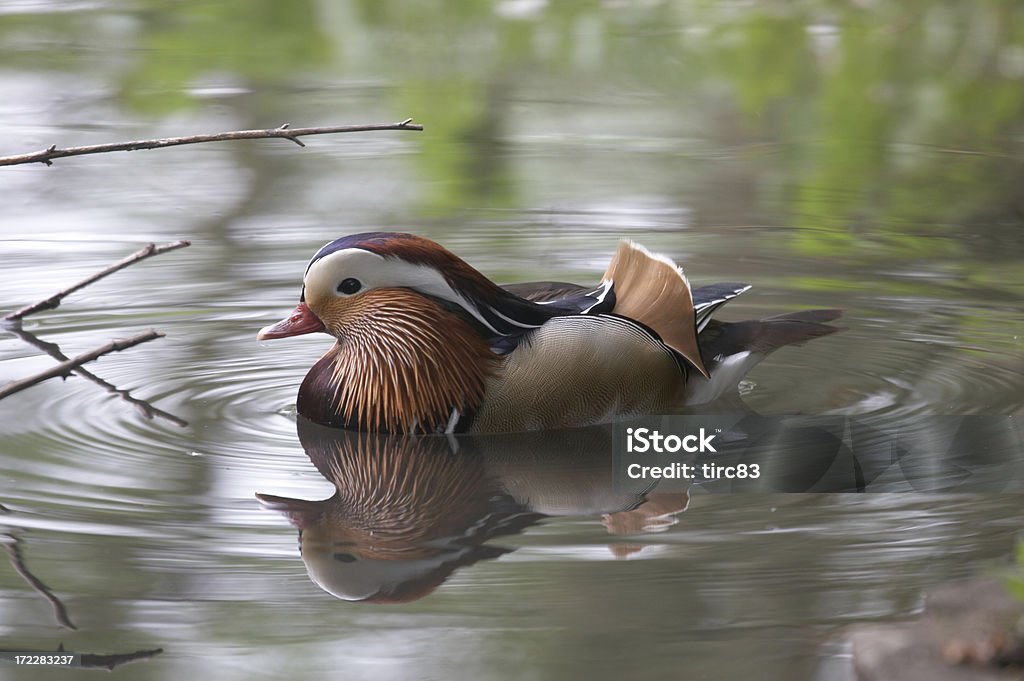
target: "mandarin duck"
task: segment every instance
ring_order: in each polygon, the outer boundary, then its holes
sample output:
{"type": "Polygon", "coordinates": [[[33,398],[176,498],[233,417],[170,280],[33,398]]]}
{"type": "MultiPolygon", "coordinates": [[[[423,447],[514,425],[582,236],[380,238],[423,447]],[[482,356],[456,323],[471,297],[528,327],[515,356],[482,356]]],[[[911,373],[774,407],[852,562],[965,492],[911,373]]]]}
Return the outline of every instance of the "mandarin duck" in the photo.
{"type": "Polygon", "coordinates": [[[598,286],[592,288],[556,281],[499,286],[444,247],[423,237],[405,233],[371,232],[342,237],[317,250],[306,268],[299,303],[289,317],[258,332],[260,341],[325,331],[337,340],[307,374],[298,391],[297,412],[316,423],[359,430],[396,433],[509,432],[584,426],[629,416],[678,412],[686,406],[708,403],[735,388],[747,371],[771,350],[834,332],[838,328],[824,324],[842,314],[837,310],[812,310],[735,323],[712,321],[712,312],[751,287],[746,284],[720,283],[691,290],[681,268],[668,258],[629,241],[621,242],[598,286]]]}

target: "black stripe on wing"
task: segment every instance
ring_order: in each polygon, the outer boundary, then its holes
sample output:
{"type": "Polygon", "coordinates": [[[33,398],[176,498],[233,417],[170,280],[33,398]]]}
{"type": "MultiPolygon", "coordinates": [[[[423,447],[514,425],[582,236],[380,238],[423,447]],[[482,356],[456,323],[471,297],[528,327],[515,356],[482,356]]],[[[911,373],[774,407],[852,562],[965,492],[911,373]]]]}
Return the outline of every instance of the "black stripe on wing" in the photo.
{"type": "Polygon", "coordinates": [[[574,284],[559,282],[536,282],[506,285],[502,288],[519,297],[559,312],[558,316],[569,314],[597,314],[611,312],[615,304],[615,296],[612,281],[606,281],[597,287],[592,289],[574,284]]]}
{"type": "Polygon", "coordinates": [[[562,310],[567,314],[586,314],[593,315],[613,312],[616,300],[613,283],[611,280],[607,280],[595,289],[576,295],[568,296],[564,298],[537,303],[553,308],[562,310]]]}
{"type": "Polygon", "coordinates": [[[521,334],[525,331],[539,327],[549,319],[556,315],[534,303],[529,303],[521,305],[508,301],[501,301],[497,307],[489,304],[480,304],[477,308],[489,326],[498,334],[504,336],[521,334]]]}
{"type": "Polygon", "coordinates": [[[496,305],[482,304],[478,309],[488,325],[498,334],[490,337],[492,351],[502,355],[511,352],[535,329],[553,317],[592,316],[610,313],[615,305],[615,296],[611,280],[592,290],[577,288],[582,291],[565,297],[541,301],[530,301],[513,294],[496,305]]]}
{"type": "Polygon", "coordinates": [[[589,291],[588,287],[566,282],[540,281],[509,284],[502,285],[502,288],[516,296],[534,302],[541,303],[584,294],[589,291]]]}
{"type": "Polygon", "coordinates": [[[743,283],[720,283],[701,287],[693,291],[692,295],[695,311],[696,327],[698,335],[705,328],[716,310],[730,300],[750,289],[751,285],[743,283]]]}

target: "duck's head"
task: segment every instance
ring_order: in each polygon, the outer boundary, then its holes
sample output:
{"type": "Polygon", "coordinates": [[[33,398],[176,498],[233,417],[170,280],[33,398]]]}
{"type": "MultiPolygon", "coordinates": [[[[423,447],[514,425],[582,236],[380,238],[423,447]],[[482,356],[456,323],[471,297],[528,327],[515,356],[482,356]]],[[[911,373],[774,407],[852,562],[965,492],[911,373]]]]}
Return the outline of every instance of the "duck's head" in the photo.
{"type": "Polygon", "coordinates": [[[311,370],[300,389],[298,411],[314,421],[369,430],[432,432],[456,423],[482,401],[485,381],[494,366],[496,344],[541,324],[555,312],[510,294],[439,244],[413,234],[374,232],[341,237],[319,249],[306,268],[299,304],[289,317],[258,332],[260,341],[323,331],[339,341],[311,370]]]}
{"type": "MultiPolygon", "coordinates": [[[[412,293],[417,299],[428,299],[450,311],[486,327],[501,299],[508,296],[497,285],[442,246],[425,238],[403,233],[371,232],[347,236],[328,243],[313,255],[306,269],[300,301],[291,316],[279,323],[263,328],[258,335],[260,341],[322,331],[342,339],[357,331],[352,325],[368,307],[394,308],[397,301],[410,302],[412,293]]],[[[487,330],[501,332],[493,327],[487,330]]]]}

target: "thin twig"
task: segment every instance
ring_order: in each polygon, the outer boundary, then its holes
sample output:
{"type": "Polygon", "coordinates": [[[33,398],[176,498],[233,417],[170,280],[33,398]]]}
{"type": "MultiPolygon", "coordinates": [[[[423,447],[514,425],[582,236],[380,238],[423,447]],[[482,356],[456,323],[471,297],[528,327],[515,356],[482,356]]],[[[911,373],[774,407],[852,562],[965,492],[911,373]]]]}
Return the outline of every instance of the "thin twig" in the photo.
{"type": "Polygon", "coordinates": [[[258,130],[248,130],[199,135],[64,148],[60,150],[55,144],[42,151],[25,154],[0,157],[0,166],[13,165],[38,162],[52,165],[52,160],[65,157],[121,151],[131,151],[219,141],[246,139],[277,138],[287,139],[301,146],[305,146],[298,138],[302,136],[342,133],[392,130],[406,130],[423,131],[422,125],[412,123],[412,118],[396,123],[322,127],[292,128],[286,123],[277,128],[258,130]]]}
{"type": "MultiPolygon", "coordinates": [[[[103,388],[109,393],[117,395],[127,402],[138,408],[144,417],[151,420],[155,417],[164,419],[180,427],[187,427],[187,421],[156,407],[147,401],[131,396],[130,391],[119,388],[82,367],[76,367],[73,372],[103,388]]],[[[23,341],[41,350],[60,362],[69,361],[69,357],[63,353],[57,344],[44,341],[40,339],[34,334],[23,329],[14,328],[10,330],[23,341]]]]}
{"type": "Polygon", "coordinates": [[[22,308],[6,315],[4,319],[10,321],[19,320],[28,315],[42,310],[53,309],[59,306],[64,297],[117,271],[149,257],[189,246],[190,242],[186,240],[180,240],[158,246],[154,244],[150,244],[129,256],[97,273],[47,298],[22,308]]]}
{"type": "Polygon", "coordinates": [[[9,534],[5,535],[10,541],[3,542],[5,550],[14,569],[33,589],[49,601],[53,607],[55,616],[59,624],[64,627],[73,630],[78,629],[69,619],[65,606],[53,592],[27,568],[22,557],[19,544],[20,540],[14,536],[9,534]]]}
{"type": "Polygon", "coordinates": [[[49,379],[59,376],[66,376],[85,363],[92,361],[105,354],[124,350],[133,346],[159,338],[164,337],[164,334],[151,330],[124,340],[114,340],[101,347],[75,357],[28,378],[9,382],[0,389],[0,399],[4,398],[49,379]]]}

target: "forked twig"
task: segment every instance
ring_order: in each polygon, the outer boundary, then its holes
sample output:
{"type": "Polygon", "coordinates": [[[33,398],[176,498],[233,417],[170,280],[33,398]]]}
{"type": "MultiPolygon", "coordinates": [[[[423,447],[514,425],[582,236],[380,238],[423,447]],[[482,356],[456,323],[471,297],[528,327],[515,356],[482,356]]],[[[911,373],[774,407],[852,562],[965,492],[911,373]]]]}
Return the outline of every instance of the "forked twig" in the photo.
{"type": "Polygon", "coordinates": [[[28,315],[43,310],[56,308],[66,296],[130,265],[152,256],[189,246],[190,242],[186,240],[180,240],[158,246],[154,244],[150,244],[129,256],[97,273],[72,285],[47,298],[22,308],[6,315],[4,319],[10,321],[19,320],[28,315]]]}
{"type": "MultiPolygon", "coordinates": [[[[120,389],[116,386],[94,374],[83,366],[73,369],[74,373],[94,383],[104,389],[109,393],[117,396],[139,409],[143,416],[148,419],[159,418],[166,420],[180,427],[187,427],[187,421],[156,407],[149,402],[132,396],[129,390],[120,389]]],[[[23,329],[13,328],[12,332],[25,342],[41,350],[60,362],[69,361],[69,357],[63,353],[57,344],[44,341],[40,339],[32,333],[23,329]]]]}
{"type": "Polygon", "coordinates": [[[321,127],[292,128],[286,123],[277,128],[225,132],[221,133],[103,144],[59,149],[55,144],[44,150],[32,153],[0,157],[0,166],[40,162],[51,166],[54,159],[73,156],[121,151],[131,151],[219,141],[247,139],[280,138],[289,140],[300,146],[306,146],[298,137],[313,135],[390,130],[407,130],[422,131],[424,126],[412,123],[412,118],[396,123],[321,127]]]}
{"type": "Polygon", "coordinates": [[[4,398],[49,379],[59,376],[66,376],[85,363],[92,361],[105,354],[124,350],[133,346],[159,338],[164,337],[164,334],[151,330],[127,339],[112,341],[101,347],[75,357],[28,378],[9,382],[0,389],[0,399],[4,398]]]}
{"type": "Polygon", "coordinates": [[[13,568],[33,589],[49,601],[53,607],[55,616],[60,625],[71,630],[77,630],[76,626],[70,621],[65,606],[53,592],[28,569],[20,552],[19,539],[13,535],[8,534],[4,536],[10,541],[3,541],[4,547],[13,568]]]}

